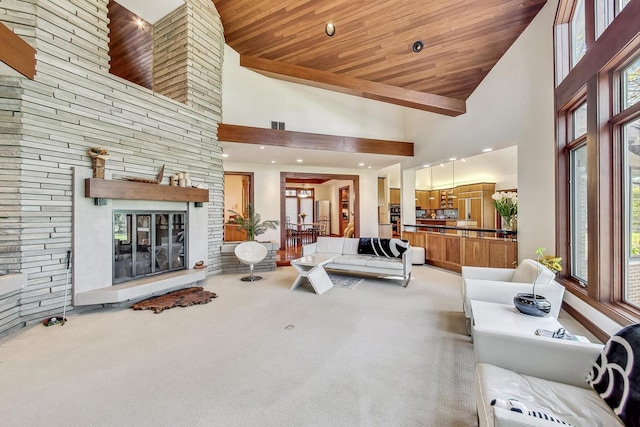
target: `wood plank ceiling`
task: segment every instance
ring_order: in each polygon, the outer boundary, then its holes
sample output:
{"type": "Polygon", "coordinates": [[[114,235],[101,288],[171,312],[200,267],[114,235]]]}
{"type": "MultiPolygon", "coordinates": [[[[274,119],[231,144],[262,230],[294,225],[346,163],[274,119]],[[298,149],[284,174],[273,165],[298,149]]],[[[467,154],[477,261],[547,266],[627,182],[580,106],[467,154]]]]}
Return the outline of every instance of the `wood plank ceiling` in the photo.
{"type": "Polygon", "coordinates": [[[545,0],[315,0],[213,0],[223,22],[226,43],[241,55],[241,65],[273,77],[443,114],[454,116],[465,112],[465,101],[545,4],[545,0]],[[334,37],[327,36],[323,30],[327,22],[334,23],[336,30],[334,37]],[[423,41],[424,49],[416,53],[411,48],[417,40],[423,41]]]}

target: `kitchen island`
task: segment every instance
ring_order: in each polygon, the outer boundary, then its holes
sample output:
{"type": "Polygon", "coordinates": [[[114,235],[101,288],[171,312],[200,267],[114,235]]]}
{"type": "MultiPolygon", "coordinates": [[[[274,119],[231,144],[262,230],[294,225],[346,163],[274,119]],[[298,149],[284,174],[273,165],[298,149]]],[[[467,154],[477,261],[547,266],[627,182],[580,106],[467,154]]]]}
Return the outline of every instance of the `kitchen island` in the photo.
{"type": "Polygon", "coordinates": [[[462,265],[471,266],[507,268],[514,268],[517,262],[517,232],[492,229],[483,229],[472,227],[463,227],[431,224],[403,224],[402,238],[409,240],[411,245],[425,248],[425,263],[452,271],[461,272],[462,265]]]}

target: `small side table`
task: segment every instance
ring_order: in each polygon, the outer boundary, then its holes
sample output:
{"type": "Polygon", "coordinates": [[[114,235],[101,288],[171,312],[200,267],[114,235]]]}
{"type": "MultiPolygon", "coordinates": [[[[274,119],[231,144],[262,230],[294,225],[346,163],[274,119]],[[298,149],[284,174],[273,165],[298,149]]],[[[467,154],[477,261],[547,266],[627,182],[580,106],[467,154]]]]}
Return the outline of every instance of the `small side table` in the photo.
{"type": "Polygon", "coordinates": [[[299,274],[290,289],[292,290],[296,288],[306,281],[310,283],[315,293],[320,295],[333,287],[333,283],[325,270],[323,266],[333,261],[334,255],[322,254],[312,254],[291,261],[291,265],[296,269],[299,274]]]}

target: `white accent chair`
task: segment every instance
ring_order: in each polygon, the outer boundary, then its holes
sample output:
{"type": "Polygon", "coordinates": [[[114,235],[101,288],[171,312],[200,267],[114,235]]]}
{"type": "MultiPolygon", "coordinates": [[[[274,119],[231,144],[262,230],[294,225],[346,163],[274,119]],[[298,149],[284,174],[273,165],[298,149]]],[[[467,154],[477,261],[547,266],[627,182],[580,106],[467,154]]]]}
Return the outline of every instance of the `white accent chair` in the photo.
{"type": "Polygon", "coordinates": [[[535,260],[524,259],[516,269],[462,266],[462,293],[463,309],[468,322],[468,331],[473,316],[470,301],[475,300],[505,304],[513,304],[513,297],[518,293],[532,293],[534,280],[536,284],[535,291],[537,295],[543,295],[551,303],[551,315],[557,318],[561,307],[565,288],[553,280],[556,274],[535,260]]]}
{"type": "Polygon", "coordinates": [[[250,275],[240,279],[243,281],[254,281],[261,280],[262,276],[253,276],[254,265],[262,261],[267,256],[267,248],[263,245],[255,241],[248,241],[240,244],[235,248],[234,252],[236,256],[241,262],[250,266],[250,275]]]}
{"type": "Polygon", "coordinates": [[[640,323],[624,327],[611,337],[604,346],[600,344],[560,340],[553,338],[530,336],[478,329],[474,330],[474,336],[482,334],[483,349],[474,347],[476,360],[474,387],[480,427],[531,426],[535,427],[568,425],[586,427],[638,425],[640,400],[637,392],[640,363],[638,344],[640,340],[640,323]],[[536,414],[543,414],[566,423],[562,424],[558,422],[492,405],[493,400],[515,400],[536,414]]]}

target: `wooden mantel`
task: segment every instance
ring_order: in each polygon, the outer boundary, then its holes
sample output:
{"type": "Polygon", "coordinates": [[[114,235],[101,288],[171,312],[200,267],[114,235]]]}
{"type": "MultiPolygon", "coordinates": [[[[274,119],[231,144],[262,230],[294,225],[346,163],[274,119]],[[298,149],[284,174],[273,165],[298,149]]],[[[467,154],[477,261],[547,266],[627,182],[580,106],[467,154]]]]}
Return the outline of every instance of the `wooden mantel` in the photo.
{"type": "Polygon", "coordinates": [[[209,190],[190,187],[181,187],[137,182],[133,181],[116,180],[93,178],[87,178],[85,181],[85,197],[105,199],[119,199],[138,200],[161,201],[194,202],[209,202],[209,190]]]}

